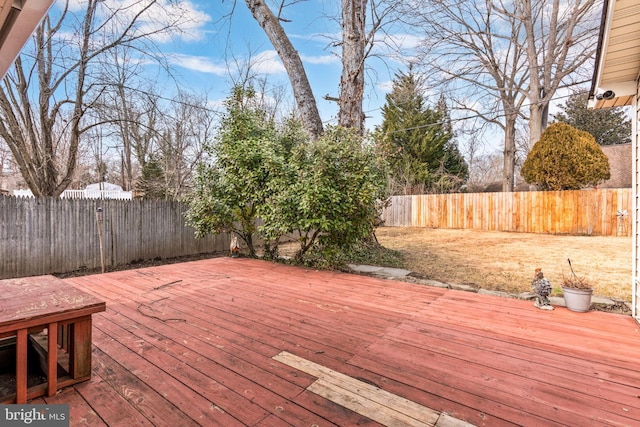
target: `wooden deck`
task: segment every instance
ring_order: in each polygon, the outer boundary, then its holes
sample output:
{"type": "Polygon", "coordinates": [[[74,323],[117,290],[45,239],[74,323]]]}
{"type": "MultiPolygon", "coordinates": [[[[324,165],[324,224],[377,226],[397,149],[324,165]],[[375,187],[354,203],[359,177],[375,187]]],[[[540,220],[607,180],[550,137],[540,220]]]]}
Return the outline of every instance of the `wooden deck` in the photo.
{"type": "Polygon", "coordinates": [[[106,311],[93,316],[93,378],[89,381],[63,390],[55,397],[36,400],[32,403],[69,403],[71,425],[246,426],[375,426],[382,425],[345,407],[357,400],[343,397],[340,404],[321,396],[317,376],[282,362],[288,358],[310,364],[313,369],[331,372],[420,407],[427,407],[478,426],[524,425],[529,426],[566,425],[571,426],[640,425],[640,326],[631,317],[600,312],[574,313],[562,308],[547,312],[536,309],[528,302],[347,274],[312,270],[247,259],[222,258],[74,278],[65,281],[108,302],[106,311]]]}

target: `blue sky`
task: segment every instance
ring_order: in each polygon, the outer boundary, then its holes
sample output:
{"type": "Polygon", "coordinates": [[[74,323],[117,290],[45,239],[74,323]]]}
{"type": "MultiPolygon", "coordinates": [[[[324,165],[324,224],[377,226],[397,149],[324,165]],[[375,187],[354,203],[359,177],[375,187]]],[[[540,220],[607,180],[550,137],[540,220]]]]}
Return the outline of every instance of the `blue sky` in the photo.
{"type": "MultiPolygon", "coordinates": [[[[166,76],[159,77],[157,66],[145,65],[149,80],[161,94],[168,98],[174,97],[176,84],[195,94],[205,94],[212,108],[222,110],[222,102],[228,95],[239,70],[247,70],[246,62],[252,62],[251,70],[268,81],[270,87],[283,89],[288,95],[292,90],[285,69],[264,32],[253,18],[243,0],[156,0],[161,6],[144,23],[143,28],[155,28],[159,23],[183,13],[187,21],[174,36],[159,35],[152,41],[168,60],[171,74],[176,78],[175,82],[166,76]]],[[[324,124],[336,124],[337,103],[323,99],[325,95],[338,97],[341,70],[340,47],[332,46],[332,41],[340,40],[340,2],[333,0],[291,0],[283,15],[288,21],[281,24],[301,56],[324,124]]],[[[367,60],[363,108],[367,116],[366,127],[371,129],[382,121],[381,110],[395,74],[407,70],[407,60],[418,40],[409,30],[388,27],[386,34],[377,36],[374,54],[367,60]],[[402,46],[404,56],[383,50],[386,45],[402,46]]],[[[140,9],[138,5],[151,0],[101,0],[100,6],[118,8],[123,17],[140,9]]],[[[488,153],[502,150],[503,134],[491,128],[482,138],[486,140],[481,150],[488,153]]],[[[463,125],[478,126],[474,120],[467,120],[468,113],[452,111],[455,129],[463,125]]],[[[87,0],[69,0],[71,10],[81,10],[87,0]]],[[[290,111],[294,105],[293,98],[290,94],[283,109],[290,111]]],[[[436,103],[439,93],[430,93],[427,100],[432,106],[436,103]]],[[[556,98],[562,103],[568,92],[558,91],[556,98]]],[[[465,136],[459,133],[458,140],[462,149],[465,144],[465,136]]],[[[65,0],[59,0],[54,8],[59,7],[65,0]]],[[[272,7],[278,3],[267,0],[272,7]]],[[[551,112],[557,111],[555,102],[551,112]]]]}
{"type": "MultiPolygon", "coordinates": [[[[184,27],[184,32],[172,39],[158,39],[158,45],[170,60],[172,73],[178,76],[180,84],[195,92],[206,92],[213,106],[228,96],[234,74],[249,61],[253,64],[251,69],[261,76],[267,78],[270,85],[285,87],[290,94],[290,85],[286,71],[266,35],[251,15],[244,1],[238,0],[231,16],[233,1],[223,1],[192,0],[184,3],[193,22],[184,27]]],[[[334,102],[323,99],[324,95],[338,96],[341,69],[340,48],[330,48],[331,40],[340,36],[340,28],[337,18],[340,14],[339,1],[308,0],[285,9],[284,15],[290,22],[283,23],[283,27],[301,56],[324,123],[334,123],[338,105],[334,102]]],[[[364,109],[371,117],[366,125],[371,128],[380,122],[380,108],[384,103],[385,88],[389,87],[395,69],[380,68],[374,73],[369,72],[366,83],[364,109]]],[[[288,100],[293,103],[292,96],[288,100]]]]}
{"type": "MultiPolygon", "coordinates": [[[[246,62],[252,62],[252,71],[267,80],[270,87],[282,88],[290,95],[291,87],[286,71],[266,35],[251,15],[244,1],[187,0],[178,2],[188,21],[174,37],[158,36],[153,43],[166,57],[178,85],[196,94],[206,94],[212,109],[222,109],[222,102],[228,95],[239,70],[246,69],[246,62]]],[[[283,23],[283,27],[302,58],[324,124],[336,124],[337,103],[323,99],[325,95],[338,97],[341,70],[340,47],[334,47],[331,42],[340,39],[340,2],[333,0],[307,0],[293,3],[282,14],[289,21],[283,23]]],[[[407,61],[402,57],[389,51],[383,51],[385,45],[403,46],[405,55],[416,45],[417,38],[391,27],[384,36],[380,35],[374,53],[367,61],[363,107],[367,116],[366,127],[372,129],[382,121],[381,110],[395,74],[407,70],[407,61]]],[[[149,79],[166,98],[175,95],[175,83],[165,76],[159,78],[157,68],[147,64],[149,79]]],[[[150,18],[146,24],[149,28],[177,14],[176,5],[168,0],[157,0],[165,9],[150,18]]],[[[143,0],[103,0],[103,5],[118,7],[122,10],[143,0]]],[[[501,149],[502,136],[489,134],[488,150],[501,149]]],[[[71,9],[80,10],[85,0],[70,0],[71,9]]],[[[289,95],[285,109],[293,109],[293,97],[289,95]]],[[[440,94],[432,94],[428,101],[433,105],[440,94]]]]}

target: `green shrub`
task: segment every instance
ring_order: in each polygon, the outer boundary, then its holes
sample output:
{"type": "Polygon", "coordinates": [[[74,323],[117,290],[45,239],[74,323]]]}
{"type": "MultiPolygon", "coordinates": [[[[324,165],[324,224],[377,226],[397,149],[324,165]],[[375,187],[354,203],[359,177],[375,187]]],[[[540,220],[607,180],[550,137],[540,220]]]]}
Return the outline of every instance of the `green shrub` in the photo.
{"type": "Polygon", "coordinates": [[[537,185],[540,190],[574,190],[597,185],[610,178],[610,172],[608,160],[593,136],[586,132],[580,131],[569,125],[562,123],[554,123],[548,127],[530,152],[522,167],[521,174],[527,183],[537,185]]]}
{"type": "Polygon", "coordinates": [[[280,188],[261,213],[265,223],[260,230],[270,239],[286,233],[296,233],[299,237],[300,248],[296,256],[298,261],[317,257],[330,259],[370,235],[379,216],[378,201],[385,198],[386,175],[384,166],[376,155],[372,144],[368,144],[352,130],[330,126],[322,137],[314,141],[297,146],[292,157],[292,164],[296,171],[295,180],[286,188],[280,188]]]}

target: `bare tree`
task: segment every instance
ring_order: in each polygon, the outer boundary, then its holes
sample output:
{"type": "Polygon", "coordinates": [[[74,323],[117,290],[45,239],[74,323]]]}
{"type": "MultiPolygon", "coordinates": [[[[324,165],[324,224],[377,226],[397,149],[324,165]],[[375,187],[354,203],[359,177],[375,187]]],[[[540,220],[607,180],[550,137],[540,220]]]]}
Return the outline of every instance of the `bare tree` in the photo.
{"type": "MultiPolygon", "coordinates": [[[[398,11],[398,2],[394,1],[342,0],[341,15],[342,39],[334,42],[332,46],[341,46],[342,72],[340,82],[340,93],[338,98],[327,95],[325,99],[337,101],[339,106],[338,121],[340,126],[356,129],[361,135],[364,131],[365,117],[362,104],[363,100],[365,77],[365,61],[371,55],[376,42],[374,38],[376,34],[381,33],[386,23],[393,21],[394,12],[398,11]],[[367,25],[367,13],[371,18],[367,25]]],[[[321,119],[299,55],[288,38],[281,24],[285,20],[281,15],[286,7],[300,2],[280,0],[277,16],[273,14],[264,0],[245,0],[254,17],[264,30],[284,64],[289,76],[296,101],[306,128],[313,137],[319,135],[323,128],[321,119]]]]}
{"type": "Polygon", "coordinates": [[[367,44],[366,25],[367,0],[344,0],[342,4],[342,73],[340,83],[340,93],[338,123],[342,126],[356,129],[361,135],[364,131],[364,116],[362,103],[364,90],[364,73],[365,49],[367,44]]]}
{"type": "Polygon", "coordinates": [[[175,97],[169,112],[164,116],[171,119],[164,121],[165,128],[159,142],[159,152],[165,180],[165,198],[176,200],[189,188],[196,165],[200,162],[204,152],[205,145],[213,139],[214,134],[215,116],[214,112],[208,109],[206,97],[198,97],[184,93],[180,93],[175,97]]]}
{"type": "Polygon", "coordinates": [[[107,144],[118,151],[121,165],[120,171],[122,187],[128,190],[132,189],[140,169],[144,168],[149,156],[156,148],[161,132],[159,95],[151,88],[137,90],[121,82],[106,89],[100,98],[98,109],[102,122],[108,122],[108,127],[112,130],[108,139],[107,144]]]}
{"type": "Polygon", "coordinates": [[[586,62],[593,57],[596,47],[595,40],[598,34],[599,12],[594,7],[598,0],[577,0],[571,1],[549,0],[517,0],[515,17],[523,23],[526,37],[526,49],[529,72],[528,96],[529,100],[529,130],[531,146],[537,142],[547,125],[549,105],[558,88],[571,84],[567,79],[575,75],[586,62]]]}
{"type": "Polygon", "coordinates": [[[3,188],[4,178],[5,174],[10,168],[11,159],[10,152],[7,146],[0,141],[0,190],[4,189],[3,188]]]}
{"type": "Polygon", "coordinates": [[[459,0],[453,1],[425,0],[419,6],[413,5],[409,15],[420,17],[417,23],[426,29],[427,65],[437,71],[431,75],[440,76],[436,81],[439,86],[448,82],[458,99],[458,109],[471,111],[488,122],[498,125],[504,132],[504,146],[503,191],[513,191],[517,154],[516,129],[519,118],[526,118],[522,110],[525,99],[529,102],[529,127],[530,147],[535,143],[546,126],[549,103],[559,88],[572,83],[568,81],[593,54],[595,47],[593,40],[597,27],[593,5],[598,0],[582,0],[571,2],[556,0],[523,0],[505,1],[459,0]]]}
{"type": "Polygon", "coordinates": [[[449,1],[439,0],[427,0],[414,7],[406,14],[418,20],[411,21],[424,30],[425,73],[430,77],[431,86],[442,90],[445,86],[452,95],[454,109],[499,127],[504,132],[502,191],[513,191],[516,153],[516,124],[521,115],[521,110],[525,100],[528,71],[524,47],[519,39],[524,25],[512,14],[498,13],[491,2],[462,0],[449,1]]]}
{"type": "Polygon", "coordinates": [[[33,55],[23,54],[16,59],[14,70],[6,76],[0,89],[0,135],[8,145],[26,183],[36,196],[59,196],[71,183],[77,163],[78,151],[84,133],[92,127],[101,124],[88,120],[87,113],[93,108],[105,85],[97,79],[92,66],[104,54],[119,45],[136,46],[139,53],[148,54],[154,50],[150,37],[160,35],[165,35],[175,30],[186,17],[177,6],[170,11],[162,10],[161,2],[155,1],[122,2],[105,0],[87,0],[82,11],[75,13],[69,10],[67,1],[57,15],[49,15],[35,31],[33,55]]]}

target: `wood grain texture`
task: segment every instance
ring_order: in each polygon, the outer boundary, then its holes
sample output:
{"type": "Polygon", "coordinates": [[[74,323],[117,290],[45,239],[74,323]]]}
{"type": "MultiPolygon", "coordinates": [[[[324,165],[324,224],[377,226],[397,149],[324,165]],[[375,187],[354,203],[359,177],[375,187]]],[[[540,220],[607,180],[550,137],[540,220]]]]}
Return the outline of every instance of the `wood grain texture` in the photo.
{"type": "Polygon", "coordinates": [[[217,426],[332,426],[378,426],[382,424],[306,389],[319,378],[272,359],[284,351],[396,396],[478,426],[640,425],[640,366],[636,358],[640,342],[640,327],[631,317],[601,312],[575,313],[560,307],[550,312],[536,309],[531,302],[456,291],[343,273],[314,270],[242,258],[217,258],[194,262],[65,279],[69,283],[107,302],[108,311],[93,315],[93,378],[46,400],[71,404],[72,425],[82,425],[82,419],[94,417],[109,425],[194,425],[217,426]]]}
{"type": "Polygon", "coordinates": [[[402,196],[392,196],[390,205],[383,210],[382,217],[385,226],[410,227],[422,227],[446,229],[469,229],[473,230],[585,235],[620,236],[631,236],[631,208],[632,197],[631,188],[618,188],[616,189],[597,189],[566,191],[543,191],[496,193],[437,194],[402,196]],[[628,212],[623,216],[619,216],[618,212],[628,212]]]}

